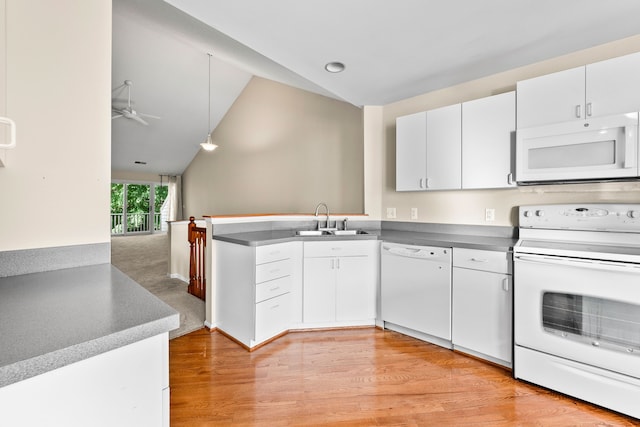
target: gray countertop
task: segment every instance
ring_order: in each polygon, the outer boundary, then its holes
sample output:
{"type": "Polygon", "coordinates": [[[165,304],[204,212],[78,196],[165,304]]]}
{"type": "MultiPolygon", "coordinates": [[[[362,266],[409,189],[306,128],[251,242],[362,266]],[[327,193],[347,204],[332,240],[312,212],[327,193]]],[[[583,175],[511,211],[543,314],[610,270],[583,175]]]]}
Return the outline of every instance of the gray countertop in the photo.
{"type": "Polygon", "coordinates": [[[179,314],[172,308],[157,298],[109,263],[0,278],[0,387],[8,385],[141,340],[179,327],[179,314]]]}
{"type": "Polygon", "coordinates": [[[294,230],[267,230],[214,235],[212,239],[248,246],[257,246],[294,241],[358,240],[379,240],[403,244],[435,246],[500,251],[510,251],[517,242],[516,238],[448,233],[439,233],[396,230],[366,230],[369,234],[338,236],[296,236],[294,230]]]}
{"type": "Polygon", "coordinates": [[[416,245],[460,248],[484,250],[499,251],[511,251],[517,240],[516,238],[501,237],[446,233],[437,233],[389,230],[383,230],[380,235],[380,239],[387,242],[416,245]]]}

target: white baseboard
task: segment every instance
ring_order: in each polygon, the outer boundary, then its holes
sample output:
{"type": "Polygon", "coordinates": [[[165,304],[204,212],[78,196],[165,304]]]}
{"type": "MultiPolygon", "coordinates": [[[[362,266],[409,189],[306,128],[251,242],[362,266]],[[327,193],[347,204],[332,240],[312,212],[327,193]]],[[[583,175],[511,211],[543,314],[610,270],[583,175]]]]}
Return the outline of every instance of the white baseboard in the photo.
{"type": "Polygon", "coordinates": [[[189,279],[179,274],[169,274],[167,275],[171,278],[180,280],[186,283],[189,283],[189,279]]]}

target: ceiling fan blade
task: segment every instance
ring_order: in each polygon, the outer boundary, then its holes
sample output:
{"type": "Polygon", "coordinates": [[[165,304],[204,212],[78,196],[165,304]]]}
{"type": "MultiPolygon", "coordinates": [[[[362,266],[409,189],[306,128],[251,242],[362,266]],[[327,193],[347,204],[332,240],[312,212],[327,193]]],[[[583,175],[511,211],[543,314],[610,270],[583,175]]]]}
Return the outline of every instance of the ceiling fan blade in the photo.
{"type": "Polygon", "coordinates": [[[158,120],[162,118],[161,117],[144,113],[139,113],[138,111],[137,115],[140,116],[142,116],[147,118],[158,119],[158,120]]]}
{"type": "Polygon", "coordinates": [[[136,114],[133,114],[128,117],[144,125],[148,125],[148,122],[147,122],[136,114]]]}
{"type": "Polygon", "coordinates": [[[121,117],[125,117],[121,114],[117,114],[117,115],[112,116],[112,119],[120,118],[121,117]]]}

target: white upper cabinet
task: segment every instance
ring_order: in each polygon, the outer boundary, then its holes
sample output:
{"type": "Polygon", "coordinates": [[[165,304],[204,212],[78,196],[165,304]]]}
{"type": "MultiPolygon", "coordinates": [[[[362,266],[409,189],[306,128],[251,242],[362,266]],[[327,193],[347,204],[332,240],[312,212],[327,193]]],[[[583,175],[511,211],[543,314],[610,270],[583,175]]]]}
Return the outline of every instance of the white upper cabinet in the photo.
{"type": "Polygon", "coordinates": [[[461,189],[461,173],[461,103],[449,106],[427,111],[427,167],[426,188],[430,190],[455,189],[461,189]]]}
{"type": "Polygon", "coordinates": [[[636,53],[523,81],[517,82],[517,127],[521,128],[580,120],[640,110],[640,53],[636,53]]]}
{"type": "Polygon", "coordinates": [[[461,104],[454,105],[396,118],[396,191],[409,191],[455,189],[461,189],[461,104]]]}
{"type": "Polygon", "coordinates": [[[585,96],[585,66],[571,69],[517,82],[517,128],[525,128],[546,124],[564,122],[583,119],[580,109],[584,110],[585,96]]]}
{"type": "Polygon", "coordinates": [[[513,160],[516,123],[516,104],[514,91],[462,103],[462,189],[498,188],[512,187],[516,185],[513,176],[513,160]]]}
{"type": "Polygon", "coordinates": [[[640,111],[640,53],[636,53],[591,64],[586,66],[586,91],[587,113],[594,117],[640,111]]]}
{"type": "Polygon", "coordinates": [[[427,161],[427,149],[426,145],[427,131],[427,112],[422,112],[396,118],[396,191],[411,191],[424,190],[425,188],[427,161]]]}

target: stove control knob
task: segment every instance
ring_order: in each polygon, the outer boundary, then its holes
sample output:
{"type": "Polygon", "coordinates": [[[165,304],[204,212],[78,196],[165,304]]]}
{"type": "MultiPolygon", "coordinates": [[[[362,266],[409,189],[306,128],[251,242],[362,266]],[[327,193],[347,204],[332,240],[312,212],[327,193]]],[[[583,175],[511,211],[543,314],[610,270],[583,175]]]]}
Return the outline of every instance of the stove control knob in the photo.
{"type": "Polygon", "coordinates": [[[530,217],[532,216],[532,212],[527,210],[525,211],[524,212],[524,217],[530,217]]]}
{"type": "Polygon", "coordinates": [[[535,215],[538,217],[543,217],[544,215],[544,211],[542,210],[536,210],[535,215]]]}
{"type": "Polygon", "coordinates": [[[637,219],[640,218],[640,211],[639,211],[632,210],[627,212],[627,216],[633,219],[637,219]]]}

